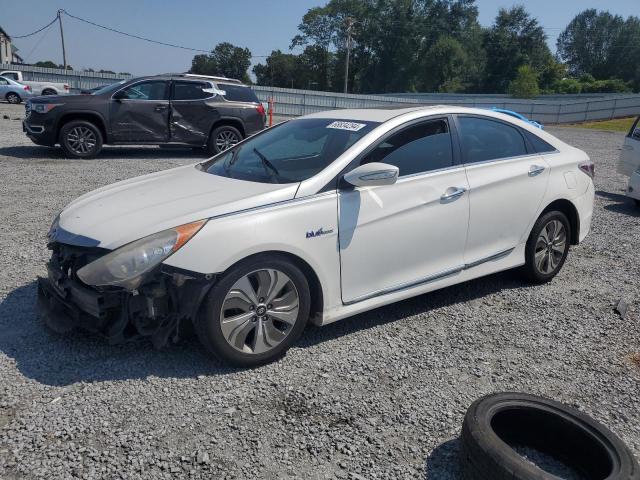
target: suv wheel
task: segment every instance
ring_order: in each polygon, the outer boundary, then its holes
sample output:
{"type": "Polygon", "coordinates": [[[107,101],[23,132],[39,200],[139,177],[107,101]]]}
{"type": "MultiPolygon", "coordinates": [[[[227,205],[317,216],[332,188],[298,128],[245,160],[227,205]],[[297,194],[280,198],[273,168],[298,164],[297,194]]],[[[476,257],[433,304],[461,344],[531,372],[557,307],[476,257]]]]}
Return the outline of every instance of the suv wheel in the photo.
{"type": "Polygon", "coordinates": [[[242,367],[254,367],[278,359],[298,339],[306,326],[310,309],[310,294],[307,279],[297,266],[285,258],[269,255],[259,255],[233,266],[212,288],[204,305],[203,311],[196,321],[196,329],[199,339],[209,352],[227,363],[242,367]]]}
{"type": "Polygon", "coordinates": [[[226,125],[215,128],[210,136],[208,143],[208,154],[215,155],[232,147],[241,141],[243,137],[240,131],[234,127],[226,125]]]}
{"type": "Polygon", "coordinates": [[[9,92],[6,96],[6,100],[11,104],[19,104],[21,101],[21,99],[19,95],[13,92],[9,92]]]}
{"type": "Polygon", "coordinates": [[[76,120],[66,123],[60,130],[59,142],[67,157],[87,159],[95,157],[102,150],[103,139],[101,131],[93,123],[82,120],[76,120]]]}
{"type": "Polygon", "coordinates": [[[536,222],[528,239],[525,250],[525,263],[523,270],[526,277],[534,283],[542,283],[550,281],[561,269],[567,257],[571,238],[570,224],[565,214],[559,211],[551,211],[541,216],[536,222]]]}

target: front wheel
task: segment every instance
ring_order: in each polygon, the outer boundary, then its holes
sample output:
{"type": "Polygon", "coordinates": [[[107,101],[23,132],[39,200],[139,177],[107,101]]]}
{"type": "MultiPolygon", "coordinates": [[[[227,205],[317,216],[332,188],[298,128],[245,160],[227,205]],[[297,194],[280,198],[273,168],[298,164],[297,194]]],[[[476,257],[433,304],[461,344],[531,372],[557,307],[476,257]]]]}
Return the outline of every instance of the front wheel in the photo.
{"type": "Polygon", "coordinates": [[[19,104],[21,101],[21,99],[19,95],[13,92],[11,92],[6,95],[6,100],[11,104],[19,104]]]}
{"type": "Polygon", "coordinates": [[[63,150],[67,156],[72,158],[87,159],[95,157],[102,150],[103,139],[101,131],[97,126],[90,122],[82,120],[74,120],[67,123],[60,129],[59,142],[63,150]]]}
{"type": "Polygon", "coordinates": [[[536,222],[528,239],[525,250],[525,264],[522,271],[528,279],[535,283],[544,283],[550,281],[561,269],[567,257],[571,238],[570,224],[565,214],[559,211],[551,211],[541,216],[536,222]]]}
{"type": "Polygon", "coordinates": [[[231,268],[212,288],[204,305],[204,309],[196,320],[196,331],[201,342],[211,354],[232,365],[242,367],[253,367],[274,361],[283,355],[302,333],[308,320],[310,308],[310,294],[307,279],[297,266],[285,258],[276,256],[258,255],[231,268]]]}

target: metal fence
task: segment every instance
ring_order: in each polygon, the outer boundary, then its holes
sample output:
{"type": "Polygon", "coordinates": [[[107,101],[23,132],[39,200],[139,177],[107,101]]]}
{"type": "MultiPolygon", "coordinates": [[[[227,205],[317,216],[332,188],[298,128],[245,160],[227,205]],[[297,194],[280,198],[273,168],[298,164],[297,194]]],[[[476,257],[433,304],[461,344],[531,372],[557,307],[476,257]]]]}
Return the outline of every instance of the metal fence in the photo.
{"type": "Polygon", "coordinates": [[[132,75],[120,74],[115,74],[69,70],[31,66],[19,64],[4,64],[0,63],[0,71],[10,70],[21,71],[25,80],[32,81],[66,83],[71,87],[72,91],[78,91],[81,89],[88,89],[132,78],[132,75]]]}
{"type": "Polygon", "coordinates": [[[330,109],[375,107],[404,104],[409,105],[438,105],[443,104],[482,108],[502,108],[515,111],[541,123],[550,124],[573,123],[594,120],[601,120],[640,115],[640,95],[636,94],[588,95],[584,96],[570,95],[566,96],[558,95],[542,96],[531,100],[515,99],[505,95],[424,94],[406,97],[401,94],[388,95],[360,95],[254,86],[253,88],[262,102],[266,102],[272,96],[275,103],[274,112],[283,116],[298,116],[330,109]]]}
{"type": "MultiPolygon", "coordinates": [[[[545,124],[571,123],[593,120],[601,120],[638,115],[640,111],[640,95],[626,94],[552,95],[538,97],[532,100],[514,99],[506,95],[492,94],[483,95],[469,94],[412,94],[366,95],[347,94],[258,86],[253,87],[262,103],[273,97],[275,104],[274,114],[281,116],[298,116],[330,109],[376,107],[394,105],[433,105],[444,104],[486,108],[496,107],[512,110],[545,124]]],[[[131,78],[129,75],[88,72],[46,68],[14,64],[0,64],[0,70],[21,70],[26,80],[59,82],[68,83],[74,92],[84,88],[91,88],[131,78]]]]}

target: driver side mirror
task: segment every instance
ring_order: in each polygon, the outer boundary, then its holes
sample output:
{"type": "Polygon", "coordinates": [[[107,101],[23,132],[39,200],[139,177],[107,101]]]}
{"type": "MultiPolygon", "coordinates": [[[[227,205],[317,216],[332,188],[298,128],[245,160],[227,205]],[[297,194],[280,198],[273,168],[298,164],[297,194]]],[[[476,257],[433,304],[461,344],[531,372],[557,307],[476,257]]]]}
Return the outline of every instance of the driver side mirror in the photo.
{"type": "Polygon", "coordinates": [[[113,99],[117,101],[121,100],[126,98],[126,95],[124,91],[122,90],[113,95],[113,99]]]}
{"type": "Polygon", "coordinates": [[[391,185],[397,181],[399,174],[399,170],[397,166],[383,163],[371,162],[357,167],[343,176],[344,180],[352,185],[360,187],[391,185]]]}

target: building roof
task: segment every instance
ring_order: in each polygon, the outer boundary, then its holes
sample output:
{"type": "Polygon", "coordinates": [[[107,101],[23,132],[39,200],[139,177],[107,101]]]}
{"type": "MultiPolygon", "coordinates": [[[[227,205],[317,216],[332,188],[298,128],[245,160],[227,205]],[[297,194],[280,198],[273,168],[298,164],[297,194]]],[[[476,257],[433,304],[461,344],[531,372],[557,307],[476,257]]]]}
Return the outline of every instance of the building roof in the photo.
{"type": "Polygon", "coordinates": [[[10,41],[11,41],[11,37],[7,34],[5,30],[0,26],[0,34],[2,34],[10,41]]]}

